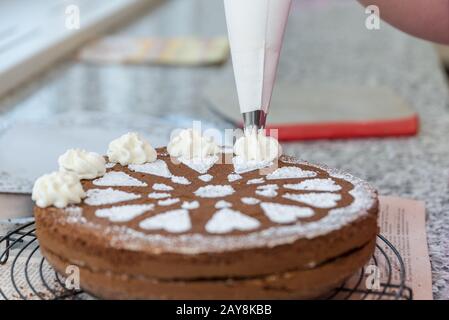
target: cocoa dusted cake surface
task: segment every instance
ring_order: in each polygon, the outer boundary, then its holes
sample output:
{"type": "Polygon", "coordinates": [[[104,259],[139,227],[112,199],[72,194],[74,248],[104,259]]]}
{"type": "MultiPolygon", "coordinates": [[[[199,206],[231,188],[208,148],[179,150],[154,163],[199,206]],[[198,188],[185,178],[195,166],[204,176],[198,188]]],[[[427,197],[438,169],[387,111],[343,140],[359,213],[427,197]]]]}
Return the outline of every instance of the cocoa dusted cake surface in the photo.
{"type": "Polygon", "coordinates": [[[376,240],[378,204],[376,191],[365,182],[346,173],[283,156],[271,168],[236,173],[231,154],[219,154],[217,163],[202,163],[174,162],[163,148],[157,150],[157,160],[151,163],[125,166],[109,163],[106,174],[100,178],[81,181],[87,197],[79,204],[60,209],[55,207],[35,208],[36,230],[43,255],[62,274],[68,264],[80,267],[80,279],[82,288],[100,298],[215,299],[315,298],[337,286],[366,263],[373,253],[376,240]]]}

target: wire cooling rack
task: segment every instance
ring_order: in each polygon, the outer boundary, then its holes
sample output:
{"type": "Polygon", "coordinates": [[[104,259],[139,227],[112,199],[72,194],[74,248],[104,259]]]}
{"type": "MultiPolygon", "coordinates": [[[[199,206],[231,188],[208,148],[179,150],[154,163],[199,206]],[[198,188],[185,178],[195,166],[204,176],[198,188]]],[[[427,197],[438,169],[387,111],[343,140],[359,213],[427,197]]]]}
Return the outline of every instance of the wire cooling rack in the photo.
{"type": "MultiPolygon", "coordinates": [[[[47,300],[70,299],[88,299],[92,297],[80,290],[71,290],[67,289],[65,278],[59,274],[51,267],[40,253],[39,246],[35,233],[34,221],[23,225],[10,232],[0,239],[0,299],[9,300],[47,300]]],[[[327,296],[323,299],[356,300],[371,300],[375,299],[382,300],[412,300],[413,292],[405,283],[405,265],[399,252],[384,236],[378,235],[375,253],[369,263],[327,296]]]]}

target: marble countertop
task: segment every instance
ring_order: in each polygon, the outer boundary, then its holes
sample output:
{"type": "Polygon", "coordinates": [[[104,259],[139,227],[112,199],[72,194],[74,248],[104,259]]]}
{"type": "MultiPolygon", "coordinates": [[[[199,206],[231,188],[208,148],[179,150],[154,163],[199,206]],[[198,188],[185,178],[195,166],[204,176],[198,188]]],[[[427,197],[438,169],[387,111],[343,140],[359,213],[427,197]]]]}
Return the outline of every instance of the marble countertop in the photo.
{"type": "MultiPolygon", "coordinates": [[[[277,80],[298,84],[341,84],[390,87],[403,97],[420,116],[421,126],[418,136],[405,138],[367,139],[285,143],[284,152],[314,162],[323,163],[349,171],[373,184],[382,195],[394,195],[426,201],[428,238],[432,264],[434,298],[449,298],[449,147],[447,140],[449,132],[449,117],[447,84],[432,45],[405,35],[383,23],[378,31],[368,31],[364,25],[366,16],[363,9],[351,1],[303,1],[295,2],[289,23],[277,80]]],[[[197,119],[219,127],[226,125],[211,113],[203,97],[204,87],[211,83],[229,83],[234,81],[230,62],[221,67],[187,68],[167,68],[151,66],[86,65],[67,58],[42,75],[0,101],[0,117],[12,122],[20,120],[39,121],[96,113],[141,118],[145,116],[163,121],[163,128],[191,125],[192,120],[197,119]]],[[[124,35],[200,35],[209,36],[225,34],[226,30],[222,5],[222,1],[198,0],[172,0],[119,32],[124,35]]],[[[100,121],[99,126],[108,125],[100,121]]]]}

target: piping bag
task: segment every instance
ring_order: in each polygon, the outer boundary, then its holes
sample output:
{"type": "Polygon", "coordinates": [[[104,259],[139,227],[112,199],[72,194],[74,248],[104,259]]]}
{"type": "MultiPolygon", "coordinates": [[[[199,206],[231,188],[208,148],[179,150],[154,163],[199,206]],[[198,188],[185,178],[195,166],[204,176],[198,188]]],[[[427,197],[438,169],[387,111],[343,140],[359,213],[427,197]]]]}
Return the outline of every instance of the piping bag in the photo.
{"type": "Polygon", "coordinates": [[[235,79],[239,101],[240,111],[243,116],[244,130],[264,129],[270,105],[282,44],[292,0],[224,0],[226,19],[228,30],[235,79]]]}

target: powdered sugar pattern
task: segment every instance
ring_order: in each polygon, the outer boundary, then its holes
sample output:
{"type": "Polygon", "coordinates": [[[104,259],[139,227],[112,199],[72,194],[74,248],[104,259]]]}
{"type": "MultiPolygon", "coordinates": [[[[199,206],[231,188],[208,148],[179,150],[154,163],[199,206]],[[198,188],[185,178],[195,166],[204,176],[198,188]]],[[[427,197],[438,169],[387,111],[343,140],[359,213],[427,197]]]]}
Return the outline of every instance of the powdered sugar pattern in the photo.
{"type": "Polygon", "coordinates": [[[297,194],[293,194],[287,193],[283,195],[283,199],[284,198],[295,201],[304,203],[314,207],[323,208],[330,208],[334,207],[341,198],[340,194],[329,193],[325,192],[326,193],[317,193],[297,194]]]}
{"type": "Polygon", "coordinates": [[[213,176],[209,174],[205,174],[198,177],[198,178],[203,181],[206,182],[208,182],[212,180],[213,178],[213,176]]]}
{"type": "Polygon", "coordinates": [[[208,221],[205,227],[206,231],[210,233],[222,234],[231,232],[235,230],[242,231],[247,231],[251,230],[256,229],[260,226],[260,222],[257,220],[240,212],[230,209],[226,208],[220,210],[214,214],[212,218],[208,221]]]}
{"type": "Polygon", "coordinates": [[[287,189],[296,190],[303,190],[324,191],[337,191],[341,190],[341,186],[335,183],[335,181],[329,178],[325,179],[321,179],[317,178],[315,179],[311,179],[305,180],[299,183],[293,184],[284,184],[283,187],[287,189]]]}
{"type": "Polygon", "coordinates": [[[144,220],[139,223],[139,227],[146,230],[164,230],[171,233],[180,233],[185,232],[191,229],[191,223],[188,211],[184,209],[178,209],[162,213],[144,220]]]}
{"type": "Polygon", "coordinates": [[[182,157],[178,158],[179,161],[185,165],[198,172],[201,174],[205,174],[219,159],[220,158],[216,155],[212,155],[214,156],[209,156],[202,158],[195,158],[189,159],[182,157]]]}
{"type": "Polygon", "coordinates": [[[232,207],[232,203],[228,202],[224,200],[222,200],[218,201],[215,205],[215,208],[219,209],[228,208],[232,207]]]}
{"type": "Polygon", "coordinates": [[[189,201],[184,201],[182,205],[180,206],[184,209],[190,210],[199,208],[199,206],[200,206],[198,201],[194,200],[195,201],[187,202],[189,201]]]}
{"type": "Polygon", "coordinates": [[[167,164],[162,160],[158,159],[156,161],[139,165],[134,164],[128,165],[128,168],[133,171],[162,177],[169,178],[172,176],[172,175],[168,168],[167,164]]]}
{"type": "Polygon", "coordinates": [[[154,185],[153,183],[153,187],[152,185],[153,190],[160,191],[172,191],[173,189],[174,188],[170,186],[162,183],[155,183],[154,185]]]}
{"type": "Polygon", "coordinates": [[[93,184],[99,186],[132,186],[143,187],[147,186],[147,184],[123,172],[113,171],[109,171],[111,172],[107,172],[104,176],[93,181],[93,184]]]}
{"type": "Polygon", "coordinates": [[[227,177],[229,182],[232,182],[242,179],[242,176],[238,174],[232,173],[234,174],[229,174],[227,177]]]}
{"type": "Polygon", "coordinates": [[[149,194],[148,193],[148,198],[154,199],[158,199],[167,198],[171,196],[169,193],[159,192],[153,192],[149,194]]]}
{"type": "Polygon", "coordinates": [[[169,206],[179,202],[181,200],[178,198],[170,198],[163,200],[159,200],[158,203],[159,206],[169,206]]]}
{"type": "Polygon", "coordinates": [[[187,185],[192,183],[186,178],[181,176],[180,176],[172,176],[171,179],[172,182],[178,184],[187,185]]]}
{"type": "Polygon", "coordinates": [[[260,200],[256,198],[250,197],[244,197],[241,199],[242,203],[249,205],[255,205],[261,202],[260,201],[260,200]]]}
{"type": "Polygon", "coordinates": [[[266,181],[262,178],[254,178],[256,179],[251,179],[247,181],[247,184],[260,184],[265,182],[266,181]]]}
{"type": "Polygon", "coordinates": [[[236,191],[229,185],[207,185],[209,186],[204,186],[199,188],[194,192],[196,196],[198,196],[204,198],[212,198],[225,197],[230,195],[234,193],[236,191]]]}
{"type": "Polygon", "coordinates": [[[291,223],[295,222],[299,218],[304,218],[314,216],[314,212],[311,208],[290,205],[286,205],[277,203],[270,203],[261,203],[261,206],[264,211],[265,215],[273,222],[282,224],[285,223],[291,223]]]}
{"type": "Polygon", "coordinates": [[[95,211],[95,215],[100,218],[107,218],[113,222],[127,222],[148,211],[153,210],[154,206],[153,204],[144,204],[142,205],[132,205],[116,206],[111,208],[99,209],[95,211]]]}
{"type": "Polygon", "coordinates": [[[279,186],[274,184],[270,184],[266,185],[258,186],[256,191],[254,192],[258,195],[265,197],[276,197],[278,194],[276,190],[280,189],[279,188],[279,186]]]}
{"type": "Polygon", "coordinates": [[[281,179],[307,178],[313,177],[316,176],[316,173],[312,171],[303,170],[300,168],[293,166],[285,166],[287,167],[282,167],[277,169],[273,172],[267,175],[266,177],[268,180],[281,179]]]}
{"type": "Polygon", "coordinates": [[[253,161],[255,160],[247,161],[243,157],[239,156],[235,156],[232,160],[234,167],[234,171],[239,174],[256,170],[272,166],[274,162],[270,161],[253,161]]]}
{"type": "Polygon", "coordinates": [[[137,199],[141,197],[141,195],[132,193],[125,192],[120,190],[115,190],[111,188],[106,189],[91,189],[86,192],[87,198],[83,200],[87,205],[96,206],[110,204],[137,199]]]}
{"type": "Polygon", "coordinates": [[[105,166],[106,169],[111,169],[111,168],[115,167],[116,163],[110,162],[108,163],[106,163],[105,166]]]}

